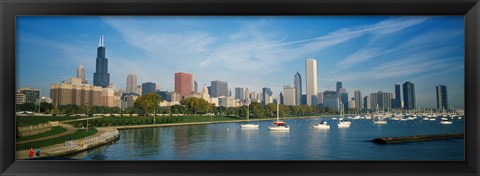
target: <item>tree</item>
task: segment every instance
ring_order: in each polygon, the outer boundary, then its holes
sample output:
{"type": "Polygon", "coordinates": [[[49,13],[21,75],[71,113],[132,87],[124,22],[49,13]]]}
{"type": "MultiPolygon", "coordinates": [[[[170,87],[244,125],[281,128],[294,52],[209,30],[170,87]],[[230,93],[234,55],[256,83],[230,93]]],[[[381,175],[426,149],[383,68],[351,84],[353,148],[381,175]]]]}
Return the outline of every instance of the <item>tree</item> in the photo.
{"type": "Polygon", "coordinates": [[[190,98],[183,99],[179,102],[183,105],[184,105],[188,113],[193,114],[198,114],[196,113],[204,114],[208,112],[210,106],[208,102],[203,99],[194,97],[192,97],[190,98]]]}
{"type": "Polygon", "coordinates": [[[158,94],[154,93],[149,93],[145,95],[139,97],[135,102],[136,107],[140,107],[143,111],[144,110],[146,115],[148,115],[149,112],[153,112],[156,113],[155,110],[159,108],[159,103],[163,101],[161,97],[158,94]]]}
{"type": "Polygon", "coordinates": [[[51,110],[51,114],[54,116],[55,116],[60,113],[59,107],[57,106],[56,106],[51,110]]]}
{"type": "Polygon", "coordinates": [[[53,105],[52,103],[42,102],[40,104],[40,111],[42,112],[49,113],[51,109],[52,110],[53,109],[53,105]]]}

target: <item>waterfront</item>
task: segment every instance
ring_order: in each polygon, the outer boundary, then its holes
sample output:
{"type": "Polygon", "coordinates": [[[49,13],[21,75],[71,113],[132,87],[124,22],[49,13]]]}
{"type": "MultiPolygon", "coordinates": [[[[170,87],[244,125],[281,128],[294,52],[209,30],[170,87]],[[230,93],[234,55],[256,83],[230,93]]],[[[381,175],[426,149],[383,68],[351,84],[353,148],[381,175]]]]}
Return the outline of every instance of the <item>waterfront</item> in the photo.
{"type": "Polygon", "coordinates": [[[374,125],[371,120],[352,120],[352,125],[348,128],[337,128],[336,121],[329,118],[325,118],[331,126],[330,130],[315,129],[311,127],[312,123],[320,121],[324,118],[315,118],[311,119],[296,119],[284,120],[291,128],[289,132],[278,132],[266,131],[273,121],[259,121],[260,129],[242,129],[238,126],[243,123],[231,123],[153,128],[120,130],[120,139],[114,143],[72,155],[66,157],[85,160],[464,160],[464,139],[455,139],[388,145],[381,145],[370,142],[373,138],[464,132],[464,120],[454,120],[452,125],[442,125],[439,120],[435,121],[425,121],[420,119],[408,121],[390,121],[385,125],[374,125]]]}

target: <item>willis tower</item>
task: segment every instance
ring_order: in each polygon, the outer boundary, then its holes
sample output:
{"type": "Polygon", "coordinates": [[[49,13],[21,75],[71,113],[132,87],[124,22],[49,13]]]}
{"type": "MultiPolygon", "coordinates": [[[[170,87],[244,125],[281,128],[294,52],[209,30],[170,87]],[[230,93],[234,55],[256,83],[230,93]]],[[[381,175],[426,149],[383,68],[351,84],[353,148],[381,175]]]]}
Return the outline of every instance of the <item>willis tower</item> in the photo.
{"type": "Polygon", "coordinates": [[[108,87],[110,82],[109,80],[110,76],[108,72],[108,61],[105,57],[104,37],[102,36],[101,36],[97,50],[96,67],[96,71],[94,74],[94,86],[100,86],[104,88],[108,87]]]}

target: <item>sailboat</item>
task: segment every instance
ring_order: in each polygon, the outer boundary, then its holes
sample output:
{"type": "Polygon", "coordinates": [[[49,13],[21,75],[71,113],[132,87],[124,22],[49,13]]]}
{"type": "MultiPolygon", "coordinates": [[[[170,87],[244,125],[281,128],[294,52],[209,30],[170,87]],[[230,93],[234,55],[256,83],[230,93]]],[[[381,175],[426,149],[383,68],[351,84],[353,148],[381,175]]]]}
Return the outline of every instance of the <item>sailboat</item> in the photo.
{"type": "Polygon", "coordinates": [[[349,121],[344,121],[343,118],[343,104],[341,107],[340,115],[340,119],[339,117],[340,121],[338,123],[338,127],[341,128],[348,128],[350,126],[351,122],[349,121]]]}
{"type": "Polygon", "coordinates": [[[279,105],[277,102],[277,121],[273,123],[274,125],[275,126],[270,126],[268,129],[271,131],[289,131],[289,127],[287,126],[285,122],[279,120],[279,105]]]}
{"type": "Polygon", "coordinates": [[[378,103],[377,106],[377,113],[375,117],[375,120],[372,122],[375,124],[385,124],[387,123],[379,113],[378,103]]]}
{"type": "Polygon", "coordinates": [[[241,127],[242,128],[249,128],[247,129],[255,128],[259,128],[259,124],[250,123],[249,118],[249,113],[250,109],[248,105],[247,107],[247,122],[246,124],[242,124],[241,127]]]}
{"type": "Polygon", "coordinates": [[[323,129],[330,129],[330,127],[326,121],[322,121],[321,123],[317,123],[313,125],[314,128],[323,129]]]}

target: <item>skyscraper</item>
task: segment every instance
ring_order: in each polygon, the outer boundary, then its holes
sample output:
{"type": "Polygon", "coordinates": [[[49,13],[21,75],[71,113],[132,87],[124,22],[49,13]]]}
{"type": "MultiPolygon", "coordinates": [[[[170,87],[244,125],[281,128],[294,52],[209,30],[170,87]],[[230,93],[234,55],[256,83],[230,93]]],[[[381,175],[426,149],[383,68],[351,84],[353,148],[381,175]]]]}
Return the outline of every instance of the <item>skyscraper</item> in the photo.
{"type": "Polygon", "coordinates": [[[395,98],[393,102],[392,103],[392,108],[401,108],[402,104],[401,106],[402,102],[401,104],[401,95],[400,84],[396,83],[398,84],[395,84],[395,98]]]}
{"type": "Polygon", "coordinates": [[[193,90],[193,85],[192,87],[193,81],[193,75],[189,73],[179,72],[178,72],[174,74],[175,79],[174,90],[177,93],[182,97],[184,97],[191,94],[193,90]]]}
{"type": "Polygon", "coordinates": [[[363,103],[364,105],[363,109],[366,111],[371,109],[371,103],[370,98],[369,96],[365,96],[363,99],[363,103]]]}
{"type": "Polygon", "coordinates": [[[409,110],[415,109],[416,108],[415,91],[415,84],[409,81],[403,84],[403,93],[404,109],[409,110]]]}
{"type": "Polygon", "coordinates": [[[355,91],[354,92],[355,108],[358,110],[362,110],[363,106],[363,101],[362,96],[360,90],[357,90],[355,91]]]}
{"type": "Polygon", "coordinates": [[[151,82],[145,82],[147,83],[143,83],[142,86],[142,95],[145,95],[152,92],[155,93],[156,91],[156,84],[151,82]]]}
{"type": "Polygon", "coordinates": [[[323,104],[323,92],[319,92],[317,95],[317,103],[319,104],[323,104]]]}
{"type": "Polygon", "coordinates": [[[317,103],[317,67],[316,60],[314,59],[307,59],[306,62],[306,88],[307,100],[306,98],[307,105],[311,105],[310,106],[318,104],[317,103]]]}
{"type": "Polygon", "coordinates": [[[295,98],[296,92],[294,91],[296,91],[294,87],[288,86],[284,86],[283,89],[283,104],[286,105],[297,105],[295,104],[296,102],[296,96],[295,98]]]}
{"type": "Polygon", "coordinates": [[[134,94],[138,93],[137,88],[137,79],[136,75],[131,73],[132,74],[128,74],[127,79],[126,89],[126,93],[132,94],[130,93],[136,93],[134,94]]]}
{"type": "Polygon", "coordinates": [[[87,83],[85,79],[85,70],[84,66],[80,65],[79,65],[77,69],[77,78],[79,78],[83,81],[81,82],[85,84],[87,83]]]}
{"type": "Polygon", "coordinates": [[[333,109],[338,110],[339,108],[339,99],[336,91],[327,90],[323,92],[323,103],[324,107],[332,108],[333,109]]]}
{"type": "Polygon", "coordinates": [[[337,81],[336,84],[336,91],[339,96],[340,96],[340,89],[344,87],[342,87],[342,82],[341,81],[337,81]]]}
{"type": "Polygon", "coordinates": [[[228,90],[228,84],[229,83],[217,80],[215,81],[211,81],[211,90],[209,90],[210,92],[211,97],[215,97],[228,96],[229,91],[228,90]]]}
{"type": "Polygon", "coordinates": [[[301,105],[302,101],[301,99],[302,95],[302,80],[301,76],[298,71],[297,72],[294,77],[294,81],[295,95],[295,105],[301,105]]]}
{"type": "Polygon", "coordinates": [[[110,76],[108,72],[108,60],[105,56],[104,38],[105,37],[101,36],[97,50],[96,67],[96,71],[94,74],[94,86],[100,86],[104,88],[108,87],[110,83],[110,76]]]}
{"type": "Polygon", "coordinates": [[[244,100],[245,98],[245,93],[244,88],[238,87],[236,88],[235,89],[235,99],[244,100]]]}
{"type": "Polygon", "coordinates": [[[272,98],[273,93],[270,88],[265,87],[265,88],[262,89],[262,104],[265,105],[266,105],[273,102],[273,96],[272,98]]]}
{"type": "Polygon", "coordinates": [[[370,94],[371,108],[373,109],[377,109],[377,107],[381,110],[386,110],[390,108],[391,108],[391,104],[393,97],[393,93],[387,93],[380,91],[377,92],[379,93],[372,93],[370,94]]]}
{"type": "Polygon", "coordinates": [[[444,110],[448,110],[448,104],[447,87],[444,85],[439,85],[437,86],[436,86],[437,110],[440,112],[444,110]]]}
{"type": "Polygon", "coordinates": [[[198,84],[195,79],[194,84],[194,93],[197,93],[198,91],[198,84]]]}
{"type": "Polygon", "coordinates": [[[348,109],[349,105],[349,102],[348,93],[345,88],[341,88],[339,94],[338,93],[340,101],[343,106],[344,110],[348,109]]]}

